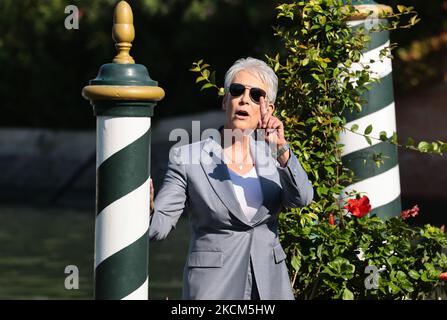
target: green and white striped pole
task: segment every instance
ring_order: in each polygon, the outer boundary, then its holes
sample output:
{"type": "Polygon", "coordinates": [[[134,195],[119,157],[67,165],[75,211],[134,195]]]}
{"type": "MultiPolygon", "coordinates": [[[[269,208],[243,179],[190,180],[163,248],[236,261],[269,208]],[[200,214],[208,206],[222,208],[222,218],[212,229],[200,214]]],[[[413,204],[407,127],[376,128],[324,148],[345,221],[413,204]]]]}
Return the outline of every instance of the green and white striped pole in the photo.
{"type": "MultiPolygon", "coordinates": [[[[342,161],[345,167],[353,170],[355,177],[354,183],[346,188],[348,192],[354,190],[367,193],[372,207],[372,214],[377,214],[381,219],[401,214],[401,210],[399,165],[397,155],[397,147],[389,143],[373,140],[371,146],[364,137],[346,130],[340,137],[340,142],[345,145],[342,154],[342,161]],[[378,153],[382,155],[383,163],[376,167],[375,157],[378,153]]],[[[374,77],[381,80],[377,83],[373,83],[364,98],[367,102],[363,105],[361,112],[353,111],[344,115],[347,121],[346,128],[350,129],[355,123],[359,127],[358,132],[363,132],[371,124],[374,130],[369,135],[379,138],[380,132],[385,131],[389,138],[396,130],[396,123],[392,75],[392,65],[390,57],[380,58],[381,49],[387,48],[390,44],[388,31],[370,32],[371,40],[361,59],[361,63],[369,65],[374,77]]],[[[377,4],[372,0],[352,1],[358,11],[348,23],[353,28],[365,28],[365,32],[387,22],[384,13],[393,11],[390,7],[377,4]]]]}
{"type": "Polygon", "coordinates": [[[121,299],[148,300],[148,255],[149,251],[148,240],[149,218],[150,139],[151,118],[155,104],[164,97],[164,91],[150,78],[146,67],[135,63],[129,52],[135,36],[132,10],[127,2],[120,0],[115,9],[114,18],[113,35],[118,53],[113,62],[102,66],[96,78],[83,89],[82,95],[91,102],[97,121],[97,157],[95,247],[95,299],[107,299],[116,300],[121,299]]]}

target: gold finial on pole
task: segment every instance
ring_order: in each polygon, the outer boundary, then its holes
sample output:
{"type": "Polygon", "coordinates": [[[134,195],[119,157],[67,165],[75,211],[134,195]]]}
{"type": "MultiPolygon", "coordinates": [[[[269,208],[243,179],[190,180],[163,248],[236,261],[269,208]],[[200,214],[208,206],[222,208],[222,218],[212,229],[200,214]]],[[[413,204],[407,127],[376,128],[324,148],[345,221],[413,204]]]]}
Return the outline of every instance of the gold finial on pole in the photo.
{"type": "Polygon", "coordinates": [[[133,23],[133,15],[132,10],[129,4],[125,1],[120,1],[117,5],[115,9],[114,16],[114,23],[112,31],[112,35],[114,40],[116,44],[115,45],[118,53],[113,60],[114,63],[125,64],[134,64],[135,62],[129,53],[132,46],[132,42],[135,37],[135,31],[133,23]]]}

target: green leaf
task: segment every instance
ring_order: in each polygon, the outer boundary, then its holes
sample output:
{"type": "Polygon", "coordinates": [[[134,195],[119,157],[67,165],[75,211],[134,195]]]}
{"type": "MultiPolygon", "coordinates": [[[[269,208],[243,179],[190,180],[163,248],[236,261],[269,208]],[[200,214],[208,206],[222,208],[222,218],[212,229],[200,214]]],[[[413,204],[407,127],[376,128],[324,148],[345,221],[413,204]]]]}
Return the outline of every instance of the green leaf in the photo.
{"type": "Polygon", "coordinates": [[[440,147],[441,153],[447,152],[447,143],[445,143],[441,141],[440,140],[441,145],[440,147]]]}
{"type": "Polygon", "coordinates": [[[323,186],[319,186],[317,189],[317,193],[321,196],[321,195],[325,195],[327,194],[329,189],[328,188],[323,186]]]}
{"type": "Polygon", "coordinates": [[[381,141],[386,141],[387,139],[387,133],[385,131],[381,131],[379,134],[379,137],[381,141]]]}
{"type": "Polygon", "coordinates": [[[406,274],[402,271],[398,270],[400,271],[397,271],[396,276],[396,278],[400,281],[406,280],[406,274]]]}
{"type": "Polygon", "coordinates": [[[278,71],[280,67],[280,63],[278,62],[276,62],[274,67],[274,71],[277,72],[278,71]]]}
{"type": "Polygon", "coordinates": [[[324,16],[319,16],[319,22],[321,25],[325,25],[326,23],[326,17],[324,16]]]}
{"type": "Polygon", "coordinates": [[[295,271],[298,271],[299,270],[301,266],[301,262],[299,258],[295,255],[292,257],[291,264],[295,271]]]}
{"type": "Polygon", "coordinates": [[[399,287],[392,282],[389,282],[388,285],[389,290],[391,294],[396,294],[400,292],[401,292],[401,291],[400,287],[399,287]]]}
{"type": "Polygon", "coordinates": [[[321,81],[321,80],[318,75],[313,73],[313,74],[310,75],[316,80],[316,81],[320,83],[321,81]]]}
{"type": "Polygon", "coordinates": [[[333,71],[333,77],[336,78],[340,72],[340,69],[338,68],[334,68],[333,71]]]}
{"type": "Polygon", "coordinates": [[[437,272],[433,264],[431,263],[424,263],[424,266],[426,269],[430,274],[431,275],[435,275],[436,277],[437,273],[437,272]]]}
{"type": "Polygon", "coordinates": [[[406,6],[402,5],[397,5],[398,10],[401,14],[403,12],[408,8],[406,6]]]}
{"type": "Polygon", "coordinates": [[[395,132],[394,131],[391,139],[391,143],[396,144],[397,144],[397,138],[398,140],[397,135],[397,133],[395,132]]]}
{"type": "Polygon", "coordinates": [[[372,141],[371,141],[370,137],[366,136],[364,136],[365,139],[369,145],[372,145],[372,141]]]}
{"type": "Polygon", "coordinates": [[[414,25],[420,21],[419,17],[418,19],[417,16],[413,16],[410,20],[411,25],[414,25]]]}
{"type": "Polygon", "coordinates": [[[432,282],[433,280],[429,278],[428,273],[429,272],[425,271],[421,274],[420,279],[424,282],[432,282]]]}
{"type": "Polygon", "coordinates": [[[352,125],[350,130],[354,132],[356,132],[359,128],[360,127],[356,124],[354,124],[352,125]]]}
{"type": "Polygon", "coordinates": [[[414,270],[410,270],[409,272],[409,276],[414,279],[417,280],[421,277],[420,276],[418,272],[414,270]]]}
{"type": "Polygon", "coordinates": [[[317,254],[316,252],[317,257],[321,260],[322,259],[323,245],[319,245],[317,249],[317,254]]]}
{"type": "Polygon", "coordinates": [[[200,90],[202,91],[203,90],[209,88],[214,87],[214,85],[210,83],[207,83],[203,85],[200,90]]]}
{"type": "Polygon", "coordinates": [[[354,294],[347,288],[345,288],[343,292],[342,299],[345,300],[353,300],[354,298],[354,294]]]}
{"type": "Polygon", "coordinates": [[[407,147],[411,147],[415,145],[413,138],[409,137],[407,139],[406,145],[407,147]]]}
{"type": "Polygon", "coordinates": [[[428,142],[423,141],[419,142],[419,143],[417,147],[418,150],[425,153],[426,151],[427,153],[430,148],[430,144],[428,142]]]}
{"type": "Polygon", "coordinates": [[[315,213],[311,212],[310,212],[306,215],[308,216],[314,220],[318,220],[318,217],[315,213]]]}
{"type": "Polygon", "coordinates": [[[364,134],[368,135],[372,132],[373,128],[372,125],[368,125],[366,129],[364,130],[364,134]]]}

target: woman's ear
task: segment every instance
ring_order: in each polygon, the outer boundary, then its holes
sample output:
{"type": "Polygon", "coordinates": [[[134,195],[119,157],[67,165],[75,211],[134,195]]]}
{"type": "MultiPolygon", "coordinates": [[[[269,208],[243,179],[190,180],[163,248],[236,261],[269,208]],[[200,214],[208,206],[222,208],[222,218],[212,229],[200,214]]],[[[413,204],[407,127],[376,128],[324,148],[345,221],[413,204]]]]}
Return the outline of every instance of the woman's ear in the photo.
{"type": "Polygon", "coordinates": [[[271,103],[269,103],[268,108],[268,110],[271,116],[274,112],[275,110],[275,105],[271,103]]]}
{"type": "Polygon", "coordinates": [[[226,93],[223,97],[222,102],[222,110],[226,111],[226,106],[228,98],[227,94],[226,93]]]}

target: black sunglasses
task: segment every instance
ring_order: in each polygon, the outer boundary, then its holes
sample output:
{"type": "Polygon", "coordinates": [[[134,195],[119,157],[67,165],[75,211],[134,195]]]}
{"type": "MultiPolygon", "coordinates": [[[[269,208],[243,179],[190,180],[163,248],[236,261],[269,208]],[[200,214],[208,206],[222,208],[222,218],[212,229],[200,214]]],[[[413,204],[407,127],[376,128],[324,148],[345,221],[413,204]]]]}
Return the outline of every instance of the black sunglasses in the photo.
{"type": "Polygon", "coordinates": [[[241,84],[237,83],[232,83],[229,88],[229,93],[230,91],[231,96],[236,97],[240,96],[244,93],[245,89],[250,89],[249,91],[249,95],[252,101],[257,104],[260,104],[260,98],[262,97],[266,98],[266,92],[263,90],[259,88],[255,87],[247,87],[241,84]]]}

